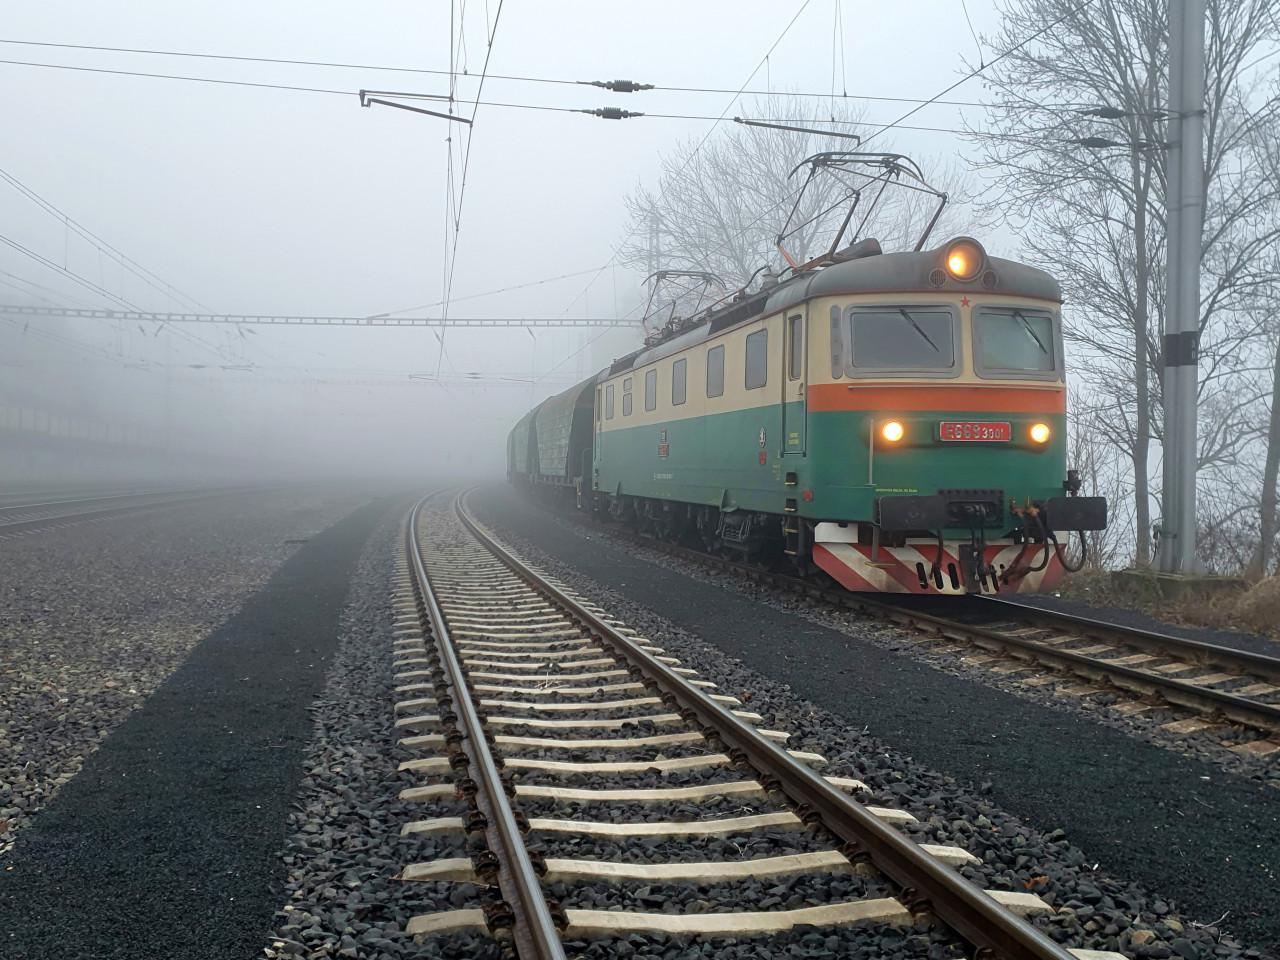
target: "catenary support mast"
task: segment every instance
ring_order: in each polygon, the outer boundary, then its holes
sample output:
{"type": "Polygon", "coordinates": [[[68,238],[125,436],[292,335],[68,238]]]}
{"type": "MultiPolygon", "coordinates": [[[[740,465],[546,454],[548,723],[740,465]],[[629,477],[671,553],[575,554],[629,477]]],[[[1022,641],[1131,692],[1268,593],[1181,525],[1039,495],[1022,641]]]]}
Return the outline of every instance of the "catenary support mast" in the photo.
{"type": "Polygon", "coordinates": [[[1166,174],[1168,268],[1164,352],[1164,465],[1162,534],[1158,560],[1161,571],[1188,573],[1195,572],[1198,374],[1198,350],[1200,315],[1200,275],[1205,189],[1204,158],[1205,0],[1170,0],[1169,150],[1166,174]]]}

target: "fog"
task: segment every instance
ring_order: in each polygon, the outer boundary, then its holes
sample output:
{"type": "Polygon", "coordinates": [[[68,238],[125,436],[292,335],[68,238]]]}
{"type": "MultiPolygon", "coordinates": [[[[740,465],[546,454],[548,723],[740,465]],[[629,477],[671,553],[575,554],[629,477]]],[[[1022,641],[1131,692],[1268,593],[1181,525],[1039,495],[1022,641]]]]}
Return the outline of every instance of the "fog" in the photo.
{"type": "MultiPolygon", "coordinates": [[[[583,81],[623,78],[665,86],[933,97],[984,55],[972,35],[996,26],[990,0],[929,0],[879,7],[826,0],[785,4],[720,0],[619,5],[586,2],[465,4],[293,2],[165,4],[131,0],[108,4],[2,4],[0,81],[10,93],[0,103],[6,148],[0,160],[0,304],[275,315],[440,317],[449,290],[454,318],[634,318],[644,299],[641,276],[617,266],[612,253],[624,237],[623,197],[638,184],[653,184],[661,155],[680,141],[717,135],[714,117],[746,114],[750,102],[725,93],[654,91],[623,95],[592,87],[507,80],[498,76],[583,81]],[[39,42],[449,71],[452,29],[458,114],[476,121],[470,126],[358,101],[359,89],[448,93],[450,76],[33,46],[39,42]],[[674,116],[615,121],[539,108],[621,108],[674,116]],[[92,71],[82,68],[232,81],[235,85],[92,71]],[[479,106],[474,105],[490,30],[493,42],[479,106]]],[[[586,377],[640,343],[640,328],[424,328],[273,326],[2,315],[0,319],[0,481],[172,478],[500,475],[508,430],[530,406],[586,377]]],[[[908,122],[935,130],[898,130],[892,144],[926,164],[962,154],[960,107],[934,104],[908,122]]],[[[911,104],[867,101],[868,124],[895,121],[911,104]]],[[[997,232],[987,245],[997,255],[1015,242],[997,232]]],[[[977,81],[961,86],[955,98],[978,99],[977,81]]]]}

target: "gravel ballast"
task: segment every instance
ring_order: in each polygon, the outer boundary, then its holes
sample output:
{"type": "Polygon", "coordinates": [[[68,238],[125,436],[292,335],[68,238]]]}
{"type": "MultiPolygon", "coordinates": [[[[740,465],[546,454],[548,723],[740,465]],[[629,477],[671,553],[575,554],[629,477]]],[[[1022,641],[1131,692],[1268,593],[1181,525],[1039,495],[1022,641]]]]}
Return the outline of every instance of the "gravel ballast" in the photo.
{"type": "MultiPolygon", "coordinates": [[[[414,915],[481,905],[494,893],[476,884],[403,883],[395,879],[401,865],[476,852],[459,838],[400,836],[400,827],[408,821],[461,814],[465,808],[452,794],[429,802],[407,803],[396,798],[402,788],[435,782],[439,779],[397,770],[397,763],[435,752],[397,746],[392,704],[402,697],[391,658],[393,609],[388,591],[395,538],[383,530],[359,565],[344,626],[344,637],[326,688],[316,705],[316,735],[305,762],[308,771],[292,822],[296,831],[284,853],[291,870],[287,900],[265,949],[268,957],[497,957],[499,946],[483,937],[460,935],[413,939],[398,933],[414,915]]],[[[567,907],[694,913],[732,908],[778,910],[882,893],[882,878],[818,874],[714,884],[554,883],[548,891],[567,907]]],[[[955,939],[941,930],[880,928],[833,931],[802,927],[773,938],[682,942],[657,935],[636,934],[620,940],[569,942],[569,956],[610,957],[855,957],[945,958],[956,954],[955,939]]],[[[559,856],[646,861],[753,857],[815,847],[816,839],[808,832],[761,829],[749,834],[684,842],[659,838],[644,844],[552,832],[531,834],[531,846],[559,856]]],[[[709,805],[549,804],[517,798],[517,805],[529,812],[570,819],[588,809],[602,820],[652,819],[671,814],[680,819],[742,814],[744,805],[731,801],[709,805]]],[[[691,780],[683,772],[674,778],[636,780],[655,787],[691,780]]],[[[564,751],[518,751],[519,756],[564,755],[564,751]]],[[[567,778],[555,783],[586,785],[590,780],[567,778]]],[[[760,808],[777,809],[776,801],[761,801],[760,808]]],[[[523,783],[547,778],[518,776],[523,783]]]]}
{"type": "Polygon", "coordinates": [[[314,732],[303,763],[306,773],[289,820],[291,834],[282,854],[289,873],[265,947],[266,957],[310,956],[323,949],[330,956],[399,960],[412,957],[497,959],[502,955],[497,943],[476,934],[460,934],[417,943],[403,932],[409,919],[419,914],[475,906],[489,894],[473,883],[408,883],[395,879],[406,864],[473,854],[475,842],[452,834],[400,836],[403,825],[420,819],[462,815],[464,804],[450,795],[428,803],[399,800],[400,791],[440,780],[397,770],[399,763],[425,754],[399,746],[397,740],[414,732],[396,729],[394,703],[407,695],[397,693],[393,649],[392,569],[402,539],[403,509],[386,515],[354,570],[349,603],[343,615],[341,642],[324,688],[313,707],[314,732]]]}
{"type": "Polygon", "coordinates": [[[1280,905],[1276,899],[1275,851],[1280,849],[1280,809],[1274,789],[1138,740],[1077,714],[1061,712],[930,667],[858,636],[855,623],[843,633],[678,569],[635,557],[635,549],[557,519],[497,485],[472,494],[472,509],[509,544],[735,694],[746,692],[768,727],[804,732],[789,745],[845,761],[872,788],[876,803],[900,797],[938,842],[958,842],[984,859],[974,881],[1051,895],[1066,924],[1091,935],[1090,947],[1117,949],[1143,958],[1230,956],[1246,946],[1273,950],[1280,939],[1280,905]],[[843,740],[847,755],[832,757],[831,743],[843,740]]]}
{"type": "MultiPolygon", "coordinates": [[[[61,594],[49,587],[48,635],[76,634],[63,656],[83,653],[98,670],[128,670],[156,681],[182,661],[123,721],[19,835],[0,872],[0,952],[13,957],[243,957],[255,954],[282,896],[285,872],[278,856],[287,832],[286,817],[303,774],[303,751],[313,732],[308,710],[331,664],[351,569],[371,529],[391,504],[367,503],[300,547],[233,615],[188,650],[167,650],[134,635],[106,653],[76,630],[76,613],[50,601],[84,593],[84,572],[69,571],[61,594]]],[[[87,553],[77,544],[85,563],[103,566],[103,576],[91,585],[100,590],[105,579],[142,608],[159,603],[172,619],[198,630],[180,611],[216,585],[208,574],[225,569],[213,561],[203,583],[191,563],[174,599],[165,599],[166,567],[172,574],[180,540],[164,527],[143,558],[145,537],[126,551],[122,532],[87,553]]],[[[191,515],[181,517],[182,528],[206,551],[212,541],[225,545],[224,564],[247,542],[270,564],[261,534],[284,532],[248,508],[237,522],[215,512],[201,524],[191,515]]],[[[199,617],[212,618],[240,600],[221,594],[199,617]]],[[[321,512],[310,513],[304,540],[327,518],[321,512]]]]}
{"type": "Polygon", "coordinates": [[[0,540],[0,621],[4,626],[0,634],[0,855],[10,848],[19,830],[77,773],[85,757],[181,663],[199,639],[233,613],[306,540],[370,498],[370,491],[310,486],[242,494],[0,540]]]}

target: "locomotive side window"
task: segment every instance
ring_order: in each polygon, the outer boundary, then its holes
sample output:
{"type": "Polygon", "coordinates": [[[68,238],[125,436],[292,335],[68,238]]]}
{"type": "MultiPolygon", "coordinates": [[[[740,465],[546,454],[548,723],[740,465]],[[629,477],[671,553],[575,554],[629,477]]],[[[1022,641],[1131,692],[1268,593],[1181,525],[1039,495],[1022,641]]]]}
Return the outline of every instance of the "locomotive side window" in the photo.
{"type": "Polygon", "coordinates": [[[613,419],[615,407],[615,393],[613,384],[608,384],[605,389],[605,419],[613,419]]]}
{"type": "Polygon", "coordinates": [[[876,306],[867,308],[851,307],[846,309],[851,349],[850,376],[883,375],[890,372],[943,371],[953,374],[959,373],[955,343],[956,317],[952,310],[935,306],[876,306]]]}
{"type": "Polygon", "coordinates": [[[632,415],[632,378],[627,378],[623,380],[622,414],[624,417],[632,415]]]}
{"type": "Polygon", "coordinates": [[[788,380],[799,380],[802,375],[804,346],[803,341],[803,332],[802,317],[798,315],[789,318],[788,323],[789,356],[788,363],[788,380]]]}
{"type": "Polygon", "coordinates": [[[745,384],[746,389],[757,389],[766,385],[767,375],[768,330],[760,330],[747,336],[746,341],[745,384]]]}
{"type": "Polygon", "coordinates": [[[844,340],[841,322],[841,307],[833,305],[830,310],[830,353],[831,373],[832,379],[840,379],[844,371],[844,349],[843,344],[844,340]]]}
{"type": "Polygon", "coordinates": [[[681,405],[685,403],[686,393],[687,360],[682,358],[674,361],[672,371],[672,405],[681,405]]]}
{"type": "Polygon", "coordinates": [[[724,363],[725,347],[721,345],[709,349],[707,353],[707,369],[706,394],[708,398],[721,397],[724,392],[724,363]]]}
{"type": "Polygon", "coordinates": [[[656,408],[657,398],[657,370],[653,369],[646,372],[645,377],[645,411],[651,411],[656,408]]]}
{"type": "Polygon", "coordinates": [[[1053,315],[1045,311],[1019,308],[1005,309],[983,308],[976,316],[974,326],[974,347],[975,369],[979,376],[990,378],[1057,378],[1058,339],[1053,315]]]}

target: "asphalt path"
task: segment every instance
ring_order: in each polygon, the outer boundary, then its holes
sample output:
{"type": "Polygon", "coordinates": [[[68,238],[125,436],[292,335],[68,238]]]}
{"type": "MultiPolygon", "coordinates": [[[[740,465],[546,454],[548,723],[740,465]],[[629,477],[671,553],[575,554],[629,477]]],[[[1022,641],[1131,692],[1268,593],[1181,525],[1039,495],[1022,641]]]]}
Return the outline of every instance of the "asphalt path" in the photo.
{"type": "Polygon", "coordinates": [[[1110,874],[1137,882],[1154,895],[1170,898],[1188,915],[1205,924],[1227,915],[1222,926],[1244,937],[1247,946],[1280,946],[1280,791],[1129,737],[1120,731],[939,670],[750,599],[730,589],[684,576],[678,570],[637,558],[618,540],[596,536],[571,521],[562,521],[500,484],[473,492],[471,506],[480,520],[509,530],[593,580],[634,600],[768,677],[790,684],[794,691],[926,765],[986,793],[994,803],[1045,831],[1061,828],[1086,856],[1110,874]]]}
{"type": "Polygon", "coordinates": [[[287,869],[280,857],[290,829],[286,818],[298,795],[304,751],[314,732],[309,708],[322,687],[339,639],[339,624],[353,567],[373,527],[393,504],[384,499],[361,507],[301,547],[235,615],[203,639],[182,666],[86,760],[82,769],[24,831],[0,867],[0,956],[14,960],[181,957],[185,960],[244,958],[259,955],[282,896],[287,869]]]}

